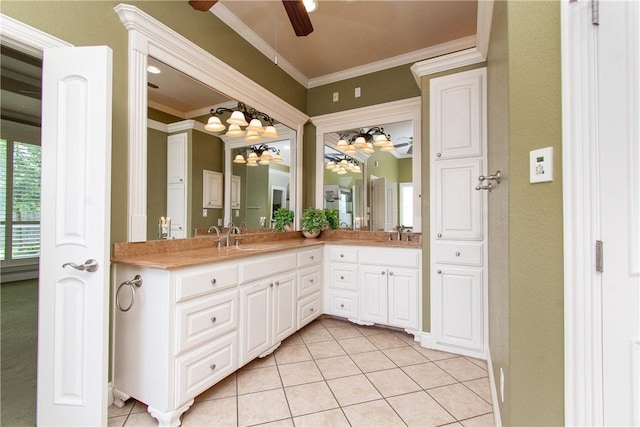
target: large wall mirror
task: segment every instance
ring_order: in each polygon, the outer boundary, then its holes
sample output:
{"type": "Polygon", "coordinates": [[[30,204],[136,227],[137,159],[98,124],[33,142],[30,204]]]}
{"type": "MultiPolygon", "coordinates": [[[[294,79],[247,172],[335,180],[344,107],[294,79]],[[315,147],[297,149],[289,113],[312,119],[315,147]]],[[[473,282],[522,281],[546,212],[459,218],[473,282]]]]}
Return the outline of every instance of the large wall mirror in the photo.
{"type": "Polygon", "coordinates": [[[341,228],[367,231],[394,231],[400,228],[406,231],[421,232],[420,97],[385,104],[321,116],[313,117],[312,121],[316,126],[316,159],[317,163],[316,184],[316,207],[338,209],[341,228]],[[372,129],[380,128],[390,139],[396,149],[387,151],[376,145],[371,153],[359,149],[351,154],[347,153],[338,145],[341,139],[352,139],[359,134],[372,134],[372,129]]]}
{"type": "MultiPolygon", "coordinates": [[[[282,134],[289,143],[290,162],[287,195],[290,208],[301,213],[302,187],[300,183],[301,153],[303,125],[309,120],[307,116],[182,36],[134,6],[121,4],[115,7],[116,12],[129,32],[129,99],[128,234],[128,241],[144,241],[156,231],[149,233],[148,228],[158,220],[150,216],[158,213],[148,213],[147,195],[149,175],[147,162],[149,152],[147,118],[148,94],[147,90],[149,81],[147,67],[150,62],[157,61],[224,96],[231,103],[241,102],[267,114],[277,122],[291,131],[282,134]]],[[[230,203],[234,187],[232,181],[233,173],[231,154],[233,149],[241,149],[239,141],[226,141],[224,156],[224,193],[223,198],[224,222],[236,222],[230,203]]],[[[185,235],[192,236],[194,223],[185,235]]],[[[270,214],[265,210],[264,216],[267,222],[270,214]]],[[[275,186],[286,187],[281,182],[275,186]]],[[[239,211],[236,218],[240,219],[239,211]]],[[[213,101],[210,106],[217,104],[213,101]]]]}

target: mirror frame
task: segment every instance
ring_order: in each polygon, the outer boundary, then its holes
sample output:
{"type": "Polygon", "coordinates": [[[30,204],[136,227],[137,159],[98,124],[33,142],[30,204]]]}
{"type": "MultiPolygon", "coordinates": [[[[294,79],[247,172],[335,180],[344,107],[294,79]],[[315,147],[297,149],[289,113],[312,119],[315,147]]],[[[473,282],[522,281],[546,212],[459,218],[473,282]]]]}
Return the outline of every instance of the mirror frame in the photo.
{"type": "Polygon", "coordinates": [[[413,124],[413,157],[412,178],[414,190],[414,232],[421,232],[422,221],[421,216],[421,116],[421,97],[415,97],[407,99],[323,115],[311,117],[311,121],[316,127],[316,148],[315,152],[316,164],[315,187],[315,202],[316,208],[323,208],[324,182],[324,156],[325,134],[343,131],[349,129],[366,128],[391,123],[411,120],[413,124]]]}
{"type": "Polygon", "coordinates": [[[303,128],[309,117],[181,35],[134,6],[124,4],[120,4],[113,8],[128,31],[128,147],[128,198],[127,215],[128,241],[146,241],[147,203],[146,185],[147,181],[147,64],[149,55],[237,101],[241,101],[267,114],[276,120],[296,131],[295,149],[296,153],[296,179],[291,184],[291,197],[296,196],[294,209],[298,214],[302,208],[302,188],[301,181],[303,128]]]}

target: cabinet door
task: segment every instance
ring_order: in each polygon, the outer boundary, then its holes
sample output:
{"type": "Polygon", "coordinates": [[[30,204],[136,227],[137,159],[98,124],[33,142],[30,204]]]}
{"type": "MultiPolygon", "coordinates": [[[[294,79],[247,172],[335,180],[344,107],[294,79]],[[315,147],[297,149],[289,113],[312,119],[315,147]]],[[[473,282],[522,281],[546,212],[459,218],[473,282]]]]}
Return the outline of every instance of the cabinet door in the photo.
{"type": "Polygon", "coordinates": [[[167,183],[186,183],[186,169],[187,133],[179,133],[181,134],[169,135],[167,142],[167,183]]]}
{"type": "Polygon", "coordinates": [[[420,330],[418,323],[418,270],[395,268],[388,269],[388,325],[411,329],[420,330]]]}
{"type": "Polygon", "coordinates": [[[273,317],[274,335],[273,344],[281,341],[296,331],[296,316],[295,279],[295,274],[287,274],[273,279],[273,317]]]}
{"type": "Polygon", "coordinates": [[[439,78],[432,79],[430,83],[431,127],[431,136],[436,160],[478,156],[482,155],[486,131],[484,127],[484,119],[486,99],[486,69],[478,69],[439,78]]]}
{"type": "Polygon", "coordinates": [[[483,291],[482,270],[470,268],[449,268],[436,263],[432,276],[432,324],[433,344],[435,349],[439,345],[444,345],[443,349],[454,347],[460,349],[483,353],[484,333],[483,291]]]}
{"type": "Polygon", "coordinates": [[[483,237],[482,228],[482,192],[475,190],[475,187],[478,183],[478,176],[482,174],[482,158],[462,159],[435,163],[435,203],[434,207],[436,239],[469,240],[481,241],[483,237]]]}
{"type": "Polygon", "coordinates": [[[241,176],[232,175],[231,186],[231,209],[241,209],[241,176]]]}
{"type": "Polygon", "coordinates": [[[219,172],[207,170],[203,170],[203,208],[217,208],[221,209],[223,206],[223,174],[219,172]]]}
{"type": "Polygon", "coordinates": [[[241,314],[240,337],[241,348],[240,349],[241,365],[243,365],[261,354],[271,346],[271,333],[272,329],[271,316],[271,307],[272,303],[271,298],[272,292],[270,286],[271,282],[262,282],[252,286],[250,285],[241,289],[241,314]]]}
{"type": "Polygon", "coordinates": [[[360,320],[383,324],[387,324],[387,269],[374,267],[361,267],[360,272],[360,320]]]}
{"type": "Polygon", "coordinates": [[[186,231],[187,227],[186,222],[186,195],[185,184],[169,184],[167,188],[167,216],[171,219],[172,238],[182,238],[186,237],[186,231]]]}

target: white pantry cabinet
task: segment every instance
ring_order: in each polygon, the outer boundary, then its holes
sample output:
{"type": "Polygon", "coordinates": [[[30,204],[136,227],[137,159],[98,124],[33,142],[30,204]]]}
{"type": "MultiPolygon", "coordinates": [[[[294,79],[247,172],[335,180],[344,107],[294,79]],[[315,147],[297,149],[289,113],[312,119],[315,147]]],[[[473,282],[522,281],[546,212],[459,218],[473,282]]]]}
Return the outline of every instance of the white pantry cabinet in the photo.
{"type": "Polygon", "coordinates": [[[189,191],[190,185],[187,175],[188,141],[188,134],[184,132],[176,134],[169,135],[167,139],[167,210],[166,216],[171,219],[171,238],[183,238],[187,237],[189,227],[188,218],[187,196],[189,191]]]}

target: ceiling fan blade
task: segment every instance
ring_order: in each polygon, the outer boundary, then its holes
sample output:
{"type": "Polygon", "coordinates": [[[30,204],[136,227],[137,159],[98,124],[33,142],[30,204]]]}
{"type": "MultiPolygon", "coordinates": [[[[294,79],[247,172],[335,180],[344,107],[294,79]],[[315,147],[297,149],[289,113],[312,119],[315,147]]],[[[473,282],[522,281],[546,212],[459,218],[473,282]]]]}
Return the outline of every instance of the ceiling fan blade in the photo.
{"type": "Polygon", "coordinates": [[[313,27],[302,0],[283,0],[283,4],[293,28],[297,36],[306,36],[313,32],[313,27]]]}
{"type": "Polygon", "coordinates": [[[200,11],[207,11],[216,4],[218,0],[211,0],[207,1],[201,0],[191,0],[187,2],[191,5],[193,9],[200,11]]]}
{"type": "Polygon", "coordinates": [[[393,145],[397,148],[409,145],[412,145],[409,143],[402,143],[400,144],[395,144],[393,145]]]}
{"type": "Polygon", "coordinates": [[[407,151],[407,154],[412,154],[413,152],[413,145],[411,145],[407,151]]]}

